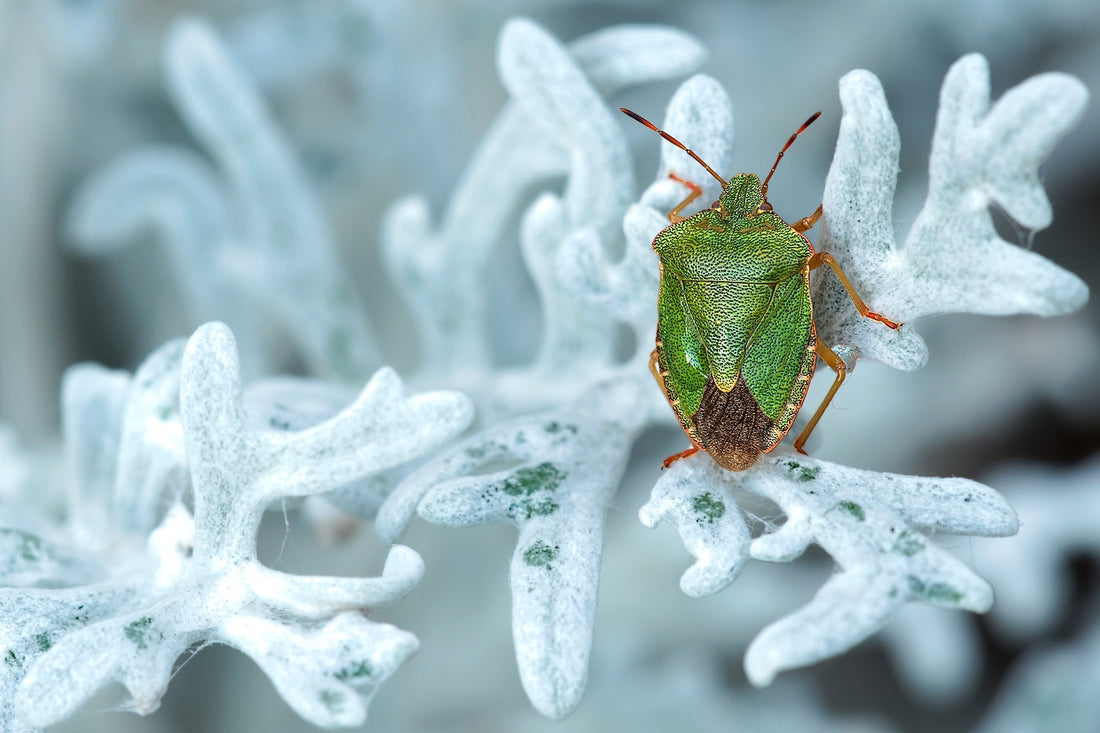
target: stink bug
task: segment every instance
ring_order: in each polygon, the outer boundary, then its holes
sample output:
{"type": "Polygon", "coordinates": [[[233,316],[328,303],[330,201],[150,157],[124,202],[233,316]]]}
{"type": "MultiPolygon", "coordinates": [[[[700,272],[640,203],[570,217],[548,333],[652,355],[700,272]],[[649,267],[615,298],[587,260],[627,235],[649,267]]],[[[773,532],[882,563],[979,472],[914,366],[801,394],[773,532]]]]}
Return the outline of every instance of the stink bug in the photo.
{"type": "Polygon", "coordinates": [[[767,198],[768,184],[785,152],[805,129],[821,115],[815,112],[787,141],[762,184],[755,174],[743,173],[726,181],[693,151],[633,111],[620,110],[686,152],[723,186],[723,192],[712,206],[685,218],[680,212],[703,193],[699,185],[670,173],[670,177],[689,188],[688,196],[668,213],[670,223],[652,242],[660,263],[656,348],[651,354],[650,367],[693,446],[665,460],[664,466],[704,449],[718,464],[731,471],[745,470],[777,445],[789,431],[807,393],[818,355],[837,375],[824,400],[794,444],[799,453],[847,374],[844,361],[816,336],[809,285],[809,271],[827,264],[841,281],[860,314],[896,330],[900,325],[868,309],[832,255],[816,252],[804,234],[822,216],[822,207],[790,226],[774,212],[767,198]]]}

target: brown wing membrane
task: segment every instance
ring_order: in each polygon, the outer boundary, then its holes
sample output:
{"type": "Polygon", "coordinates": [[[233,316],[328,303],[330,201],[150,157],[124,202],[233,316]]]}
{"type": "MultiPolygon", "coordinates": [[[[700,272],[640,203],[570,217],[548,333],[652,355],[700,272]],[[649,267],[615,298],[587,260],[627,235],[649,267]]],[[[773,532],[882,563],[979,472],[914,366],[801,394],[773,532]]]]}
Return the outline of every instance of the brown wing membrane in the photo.
{"type": "Polygon", "coordinates": [[[720,466],[732,471],[742,471],[753,465],[766,445],[774,422],[763,413],[743,380],[738,379],[733,389],[728,393],[720,391],[711,376],[707,381],[699,408],[692,417],[702,446],[720,466]]]}

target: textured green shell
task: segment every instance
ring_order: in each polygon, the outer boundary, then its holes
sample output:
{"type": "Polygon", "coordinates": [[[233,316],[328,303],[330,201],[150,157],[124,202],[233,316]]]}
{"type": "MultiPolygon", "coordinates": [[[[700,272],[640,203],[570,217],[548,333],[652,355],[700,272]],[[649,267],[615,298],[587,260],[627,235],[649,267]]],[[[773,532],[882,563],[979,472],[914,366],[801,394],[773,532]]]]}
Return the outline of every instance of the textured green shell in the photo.
{"type": "Polygon", "coordinates": [[[806,349],[814,343],[812,307],[806,265],[812,251],[808,241],[770,210],[756,213],[762,201],[759,179],[750,173],[731,178],[718,202],[720,209],[709,208],[663,230],[652,243],[662,265],[658,304],[659,358],[668,374],[664,379],[680,421],[688,429],[700,402],[708,376],[712,376],[719,389],[727,393],[742,378],[762,410],[785,433],[804,395],[813,358],[806,349]]]}

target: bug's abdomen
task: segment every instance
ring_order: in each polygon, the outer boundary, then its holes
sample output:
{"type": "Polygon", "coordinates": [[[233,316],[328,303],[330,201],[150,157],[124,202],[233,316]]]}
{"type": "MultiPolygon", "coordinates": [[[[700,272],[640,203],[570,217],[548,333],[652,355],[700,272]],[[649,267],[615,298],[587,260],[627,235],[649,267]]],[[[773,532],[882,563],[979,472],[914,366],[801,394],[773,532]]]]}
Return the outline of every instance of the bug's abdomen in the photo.
{"type": "Polygon", "coordinates": [[[765,415],[743,380],[738,379],[732,390],[726,393],[720,390],[712,378],[707,381],[699,407],[692,418],[696,435],[701,445],[720,466],[732,471],[745,470],[754,464],[761,453],[768,448],[775,421],[765,415]]]}

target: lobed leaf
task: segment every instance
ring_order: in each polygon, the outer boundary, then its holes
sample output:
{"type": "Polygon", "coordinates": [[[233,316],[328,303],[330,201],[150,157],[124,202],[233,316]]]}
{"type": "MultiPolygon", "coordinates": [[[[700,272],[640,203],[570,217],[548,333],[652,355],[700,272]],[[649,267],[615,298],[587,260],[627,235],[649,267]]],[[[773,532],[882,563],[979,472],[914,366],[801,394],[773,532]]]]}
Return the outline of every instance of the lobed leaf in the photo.
{"type": "Polygon", "coordinates": [[[336,259],[335,246],[291,150],[281,136],[252,83],[241,73],[210,26],[194,19],[177,22],[169,31],[164,62],[169,89],[189,127],[214,155],[227,179],[224,183],[192,153],[162,146],[131,154],[101,172],[79,192],[68,226],[80,250],[98,255],[147,224],[156,227],[167,247],[193,316],[199,323],[216,318],[228,320],[245,335],[248,356],[255,357],[263,345],[254,313],[257,301],[278,316],[316,372],[348,380],[357,380],[378,363],[372,335],[355,291],[336,259]],[[236,200],[233,209],[225,203],[230,192],[236,200]]]}
{"type": "Polygon", "coordinates": [[[394,541],[415,512],[433,523],[462,526],[494,521],[510,521],[520,530],[509,573],[513,602],[513,635],[521,681],[533,705],[547,717],[562,718],[576,707],[584,690],[592,638],[603,538],[603,518],[625,467],[632,442],[642,423],[638,420],[622,423],[604,417],[620,415],[638,396],[637,385],[627,382],[597,385],[568,408],[517,419],[489,428],[425,464],[402,483],[381,507],[375,527],[384,540],[394,541]],[[486,469],[503,464],[504,468],[486,473],[486,469]]]}
{"type": "MultiPolygon", "coordinates": [[[[263,509],[272,498],[318,494],[364,475],[416,458],[462,431],[473,417],[469,400],[455,393],[409,394],[391,369],[381,369],[352,403],[335,415],[300,430],[254,429],[245,415],[238,353],[229,328],[216,322],[200,328],[185,345],[170,343],[154,354],[131,379],[117,375],[103,382],[101,372],[88,367],[74,373],[68,384],[89,383],[94,400],[78,400],[74,391],[66,405],[77,411],[102,402],[102,394],[129,396],[106,414],[125,424],[132,451],[119,450],[116,429],[102,431],[111,442],[108,453],[138,462],[130,473],[142,486],[113,495],[121,507],[151,506],[150,497],[174,497],[165,489],[179,486],[172,471],[142,469],[142,454],[174,444],[158,445],[148,420],[178,419],[186,445],[194,516],[176,499],[149,536],[146,551],[100,584],[61,590],[0,589],[0,609],[8,608],[0,636],[9,660],[0,683],[14,703],[5,709],[23,725],[46,726],[68,716],[103,686],[115,680],[128,689],[130,706],[143,714],[157,708],[178,658],[194,645],[222,641],[252,653],[296,711],[319,725],[361,725],[373,692],[417,646],[412,634],[363,619],[362,610],[402,598],[420,580],[424,564],[410,548],[392,547],[381,578],[295,577],[261,566],[255,555],[256,534],[263,509]],[[178,383],[178,418],[159,414],[176,403],[171,396],[178,383]]],[[[118,510],[101,492],[97,495],[107,517],[118,510]]],[[[122,522],[123,534],[142,527],[122,522]]]]}
{"type": "Polygon", "coordinates": [[[362,726],[366,718],[368,704],[380,685],[418,649],[418,642],[413,635],[390,625],[369,621],[356,611],[337,615],[319,627],[310,629],[264,617],[236,616],[226,620],[219,630],[218,637],[252,657],[272,681],[280,694],[303,719],[317,726],[332,727],[362,726]]]}
{"type": "MultiPolygon", "coordinates": [[[[1042,74],[1010,90],[990,110],[988,67],[983,57],[971,54],[955,63],[944,82],[930,162],[928,198],[901,248],[894,245],[890,212],[897,170],[898,136],[878,80],[866,71],[853,71],[841,80],[841,99],[845,110],[833,165],[826,181],[820,248],[833,254],[869,305],[893,320],[907,322],[948,312],[1061,315],[1081,307],[1087,298],[1087,288],[1080,279],[1038,255],[999,239],[988,208],[993,203],[1025,227],[1039,230],[1050,223],[1050,206],[1039,183],[1038,166],[1057,142],[1080,118],[1088,95],[1080,81],[1063,74],[1042,74]]],[[[906,370],[923,365],[928,353],[922,339],[906,327],[896,333],[859,316],[837,281],[826,273],[815,286],[815,316],[819,332],[828,342],[855,345],[859,354],[906,370]]]]}
{"type": "Polygon", "coordinates": [[[700,597],[714,593],[732,583],[749,555],[750,533],[726,479],[729,474],[712,462],[691,462],[679,460],[663,473],[652,491],[650,499],[639,511],[639,521],[652,529],[668,517],[675,523],[685,548],[696,558],[695,564],[684,573],[680,582],[681,591],[690,596],[700,597]],[[706,472],[704,482],[716,490],[699,490],[699,471],[706,472]]]}
{"type": "Polygon", "coordinates": [[[699,43],[682,32],[660,27],[628,26],[604,30],[579,40],[566,49],[535,24],[521,19],[509,22],[500,36],[499,63],[502,78],[516,99],[506,105],[481,144],[449,202],[437,230],[433,231],[426,202],[416,198],[404,199],[391,208],[383,227],[382,241],[386,265],[412,308],[421,332],[427,372],[452,375],[457,363],[471,380],[488,368],[487,302],[482,284],[492,263],[492,252],[510,216],[535,181],[571,173],[564,199],[572,237],[585,237],[571,228],[591,224],[602,238],[611,235],[629,200],[630,183],[629,160],[610,112],[596,93],[611,94],[624,86],[683,74],[701,61],[703,53],[699,43]],[[551,109],[561,125],[542,122],[551,109]],[[663,54],[652,54],[651,42],[662,42],[663,54]]]}
{"type": "Polygon", "coordinates": [[[1019,523],[1010,507],[992,490],[967,479],[934,479],[864,471],[778,451],[741,474],[719,470],[705,454],[681,460],[661,478],[639,516],[649,527],[671,514],[687,547],[699,559],[680,584],[690,596],[715,592],[732,582],[746,551],[756,559],[785,563],[798,557],[812,542],[819,545],[835,559],[839,569],[805,607],[766,627],[751,644],[744,660],[750,681],[759,686],[769,685],[778,672],[840,654],[879,630],[904,602],[914,601],[984,613],[992,603],[992,590],[987,583],[934,543],[918,526],[940,532],[999,536],[1014,533],[1019,523]],[[788,517],[783,525],[750,541],[732,490],[761,495],[778,505],[788,517]]]}

